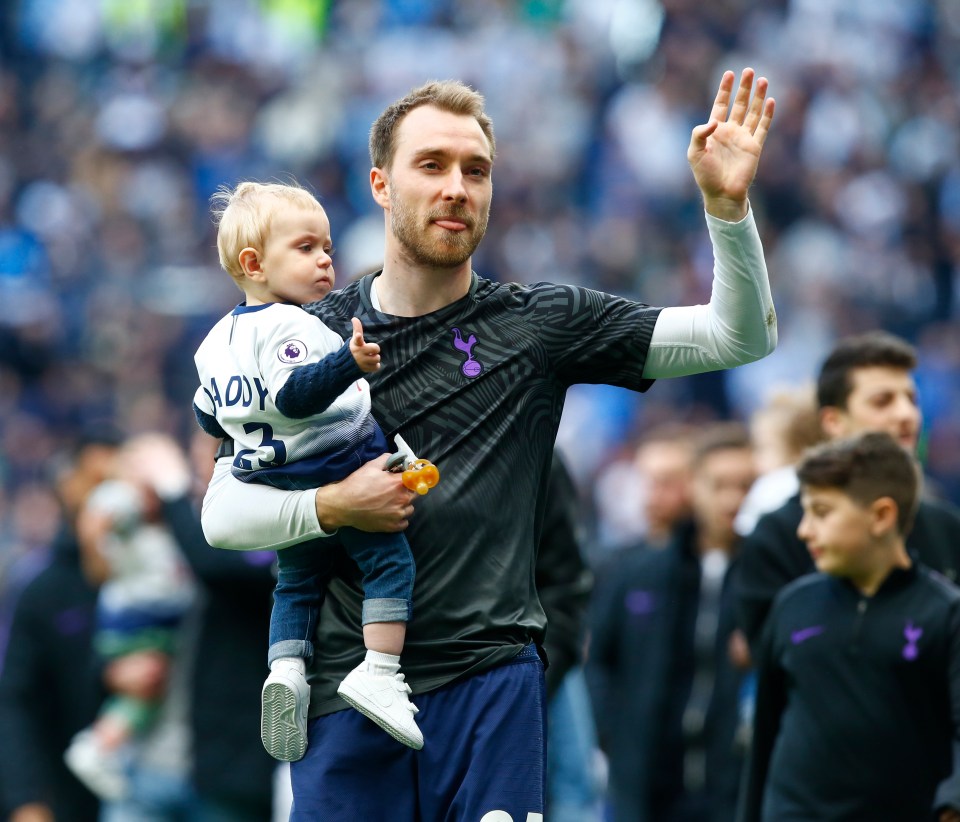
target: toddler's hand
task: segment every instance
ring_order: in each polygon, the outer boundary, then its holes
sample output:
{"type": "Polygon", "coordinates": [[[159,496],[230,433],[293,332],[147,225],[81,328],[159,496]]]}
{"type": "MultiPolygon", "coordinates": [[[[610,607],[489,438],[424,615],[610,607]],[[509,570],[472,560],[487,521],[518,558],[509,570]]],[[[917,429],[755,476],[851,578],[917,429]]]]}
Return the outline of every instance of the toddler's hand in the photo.
{"type": "Polygon", "coordinates": [[[380,346],[375,343],[368,343],[364,341],[362,325],[359,318],[352,318],[353,332],[350,342],[350,350],[359,368],[365,373],[371,373],[377,371],[380,367],[380,346]]]}

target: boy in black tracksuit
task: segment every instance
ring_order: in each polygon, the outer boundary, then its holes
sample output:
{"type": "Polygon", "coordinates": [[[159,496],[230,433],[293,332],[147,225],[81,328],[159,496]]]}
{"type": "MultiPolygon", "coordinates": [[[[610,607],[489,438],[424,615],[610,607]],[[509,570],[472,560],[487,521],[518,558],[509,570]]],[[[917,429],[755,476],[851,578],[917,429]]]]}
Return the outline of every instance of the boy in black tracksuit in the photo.
{"type": "Polygon", "coordinates": [[[934,572],[912,563],[903,541],[915,511],[919,478],[915,461],[887,434],[871,433],[830,443],[810,452],[799,468],[804,515],[799,528],[821,573],[802,577],[779,593],[765,629],[758,669],[758,690],[753,743],[741,807],[741,822],[841,822],[960,821],[960,591],[934,572]]]}

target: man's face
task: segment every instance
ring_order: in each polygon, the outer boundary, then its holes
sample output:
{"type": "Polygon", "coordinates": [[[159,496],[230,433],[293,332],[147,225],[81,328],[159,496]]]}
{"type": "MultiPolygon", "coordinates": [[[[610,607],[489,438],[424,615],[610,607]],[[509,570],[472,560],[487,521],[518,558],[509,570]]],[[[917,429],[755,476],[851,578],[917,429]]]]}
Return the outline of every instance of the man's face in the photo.
{"type": "Polygon", "coordinates": [[[735,535],[734,522],[737,513],[756,476],[755,465],[751,448],[726,448],[707,454],[695,468],[692,487],[694,515],[700,530],[718,547],[732,543],[735,535]]]}
{"type": "Polygon", "coordinates": [[[921,412],[918,405],[916,386],[910,372],[904,369],[885,366],[873,366],[852,370],[851,375],[852,388],[845,408],[828,407],[821,411],[821,419],[825,433],[831,439],[875,431],[887,432],[911,453],[915,452],[921,426],[921,412]]]}
{"type": "Polygon", "coordinates": [[[434,268],[455,268],[469,260],[487,229],[492,192],[492,161],[489,144],[477,121],[471,116],[457,115],[429,106],[421,106],[408,113],[398,126],[396,148],[391,169],[387,174],[388,200],[385,206],[389,213],[390,232],[401,247],[401,251],[413,264],[434,268]]]}
{"type": "Polygon", "coordinates": [[[643,507],[648,526],[654,533],[668,533],[678,521],[688,516],[690,511],[691,449],[681,442],[651,442],[642,446],[638,452],[635,463],[644,483],[643,507]]]}

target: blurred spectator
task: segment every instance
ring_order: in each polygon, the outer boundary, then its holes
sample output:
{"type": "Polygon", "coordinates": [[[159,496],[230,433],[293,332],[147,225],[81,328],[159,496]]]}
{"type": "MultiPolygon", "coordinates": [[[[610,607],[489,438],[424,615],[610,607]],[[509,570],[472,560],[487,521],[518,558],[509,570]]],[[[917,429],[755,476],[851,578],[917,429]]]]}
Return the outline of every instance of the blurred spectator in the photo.
{"type": "MultiPolygon", "coordinates": [[[[642,539],[650,547],[665,546],[676,523],[690,514],[690,468],[694,430],[692,426],[664,424],[648,432],[634,451],[600,469],[594,488],[594,495],[605,527],[598,538],[603,539],[604,554],[642,539]]],[[[602,563],[605,557],[600,555],[595,562],[602,563]]]]}
{"type": "Polygon", "coordinates": [[[0,682],[0,780],[1,807],[13,822],[47,822],[54,819],[90,822],[97,817],[97,800],[68,771],[62,759],[71,737],[93,719],[99,696],[90,650],[97,591],[83,572],[75,527],[76,517],[90,491],[111,474],[120,439],[104,427],[78,443],[71,454],[57,461],[54,480],[63,511],[63,524],[49,552],[49,563],[17,596],[0,682]]]}
{"type": "MultiPolygon", "coordinates": [[[[156,657],[156,664],[166,669],[182,649],[185,617],[195,598],[195,587],[188,568],[169,530],[160,519],[159,501],[152,487],[141,487],[125,478],[124,463],[129,460],[129,451],[120,450],[118,477],[101,483],[91,492],[78,519],[78,533],[85,571],[99,591],[93,651],[108,669],[111,662],[135,655],[156,657]]],[[[73,773],[106,803],[103,816],[114,819],[147,814],[137,783],[162,781],[180,786],[180,793],[187,794],[186,714],[176,715],[173,703],[185,703],[181,687],[145,695],[111,690],[92,725],[76,734],[64,757],[73,773]]]]}
{"type": "Polygon", "coordinates": [[[584,532],[577,490],[568,468],[556,451],[551,467],[543,524],[535,570],[536,588],[547,619],[547,630],[543,646],[549,663],[545,673],[548,703],[547,793],[546,816],[555,822],[598,822],[601,818],[601,785],[594,719],[583,675],[584,650],[586,641],[586,614],[594,579],[586,564],[581,545],[584,532]]]}
{"type": "Polygon", "coordinates": [[[766,402],[751,415],[749,426],[758,476],[746,497],[737,515],[734,527],[742,537],[752,532],[760,515],[776,509],[800,490],[794,466],[805,450],[823,440],[812,386],[802,386],[792,390],[783,390],[771,395],[766,402]]]}
{"type": "MultiPolygon", "coordinates": [[[[152,699],[167,691],[162,714],[147,736],[139,767],[131,770],[138,819],[147,819],[147,801],[158,819],[173,819],[188,811],[203,819],[255,822],[270,818],[275,764],[263,750],[259,737],[259,694],[265,667],[271,593],[275,582],[271,554],[216,552],[203,539],[196,508],[213,464],[214,441],[200,433],[191,449],[192,469],[182,449],[167,435],[149,434],[130,439],[124,447],[129,478],[151,487],[161,500],[163,515],[201,585],[200,598],[185,626],[187,642],[174,665],[150,652],[130,654],[110,663],[103,671],[105,690],[152,699]]],[[[88,581],[103,569],[82,567],[73,528],[56,542],[49,567],[27,586],[18,601],[0,687],[0,729],[9,743],[0,747],[0,797],[15,822],[48,822],[51,818],[91,822],[98,817],[97,802],[63,765],[63,754],[71,738],[94,718],[101,694],[90,650],[97,590],[88,581]]],[[[58,483],[68,524],[93,485],[114,474],[111,462],[120,441],[85,443],[58,483]]],[[[130,820],[130,805],[111,807],[118,821],[130,820]]]]}
{"type": "Polygon", "coordinates": [[[187,692],[192,749],[191,777],[197,818],[235,822],[262,822],[272,816],[274,762],[264,750],[260,738],[260,691],[265,673],[271,598],[275,580],[272,552],[233,552],[212,549],[204,540],[199,519],[199,505],[212,469],[217,441],[199,432],[190,441],[190,462],[183,450],[171,437],[156,433],[140,436],[133,445],[131,464],[139,469],[139,481],[151,484],[162,502],[163,514],[201,587],[194,627],[193,648],[187,692]]]}
{"type": "Polygon", "coordinates": [[[601,572],[591,607],[591,639],[587,671],[601,744],[610,761],[610,805],[615,822],[690,822],[706,820],[730,822],[734,815],[743,752],[734,749],[741,671],[731,660],[728,649],[735,630],[732,590],[729,582],[739,540],[733,526],[734,517],[756,474],[747,430],[733,423],[706,428],[697,439],[692,464],[692,519],[676,526],[666,549],[652,550],[642,543],[615,556],[601,572]]]}

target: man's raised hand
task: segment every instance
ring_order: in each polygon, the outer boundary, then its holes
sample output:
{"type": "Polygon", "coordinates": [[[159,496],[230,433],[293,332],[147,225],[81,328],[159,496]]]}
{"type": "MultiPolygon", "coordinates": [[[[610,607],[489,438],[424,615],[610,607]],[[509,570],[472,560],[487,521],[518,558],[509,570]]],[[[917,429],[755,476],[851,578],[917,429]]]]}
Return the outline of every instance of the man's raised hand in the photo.
{"type": "Polygon", "coordinates": [[[774,116],[775,100],[767,97],[768,81],[763,77],[758,78],[754,89],[754,70],[746,67],[742,72],[740,84],[731,103],[735,75],[731,70],[724,73],[707,123],[693,129],[687,157],[702,195],[707,213],[729,221],[738,221],[747,214],[747,193],[756,173],[761,152],[774,116]]]}

